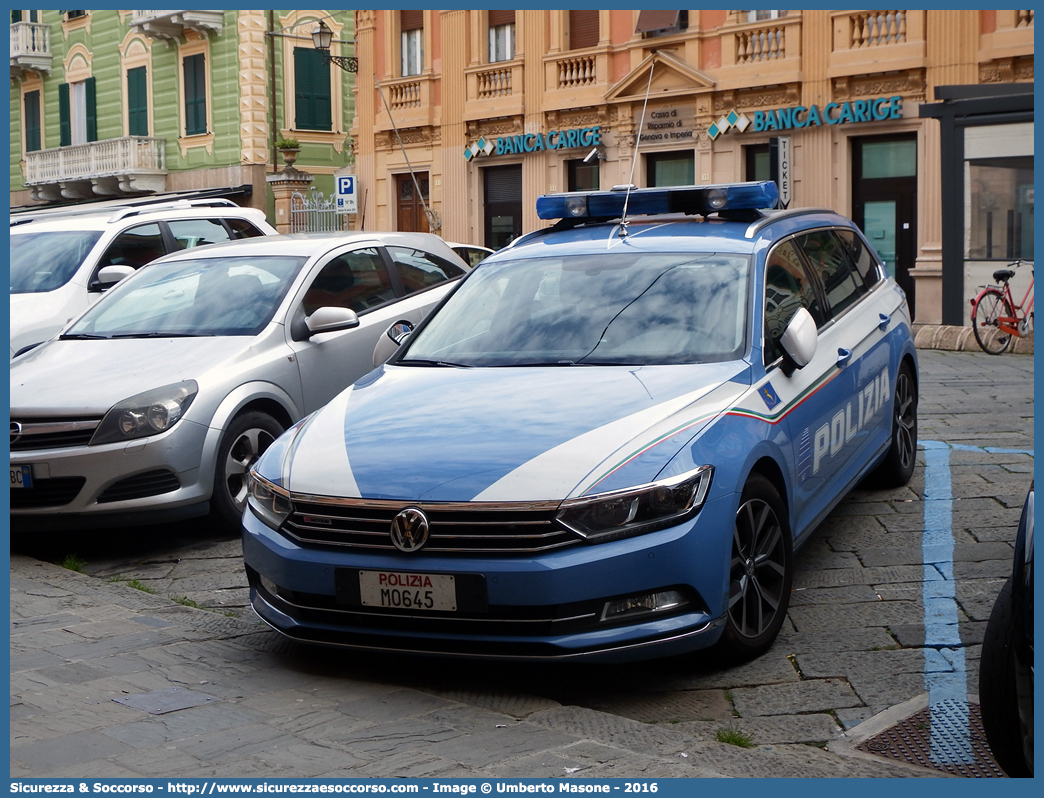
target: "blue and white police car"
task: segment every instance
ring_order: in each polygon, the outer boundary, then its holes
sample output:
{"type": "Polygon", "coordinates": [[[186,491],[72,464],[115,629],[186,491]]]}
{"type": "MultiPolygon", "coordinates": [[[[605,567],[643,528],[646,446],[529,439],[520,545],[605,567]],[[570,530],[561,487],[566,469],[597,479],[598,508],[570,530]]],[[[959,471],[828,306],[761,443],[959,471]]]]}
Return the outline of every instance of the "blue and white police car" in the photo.
{"type": "MultiPolygon", "coordinates": [[[[778,197],[772,182],[695,187],[632,189],[546,195],[537,199],[540,218],[561,220],[489,257],[399,346],[389,360],[280,437],[255,465],[244,523],[244,551],[253,608],[266,623],[295,640],[373,650],[529,660],[580,659],[619,661],[687,652],[716,644],[731,659],[755,657],[769,648],[786,618],[796,550],[851,488],[868,476],[895,486],[911,479],[916,453],[917,364],[906,299],[853,222],[827,210],[769,211],[778,197]]],[[[399,343],[404,325],[388,330],[399,343]]]]}

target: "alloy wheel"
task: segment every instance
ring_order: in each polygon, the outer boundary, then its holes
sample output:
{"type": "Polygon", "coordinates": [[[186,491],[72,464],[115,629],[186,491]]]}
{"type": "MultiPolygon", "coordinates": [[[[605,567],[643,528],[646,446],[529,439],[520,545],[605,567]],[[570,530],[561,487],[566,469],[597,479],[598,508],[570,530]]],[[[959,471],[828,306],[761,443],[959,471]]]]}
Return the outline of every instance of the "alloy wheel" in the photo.
{"type": "Polygon", "coordinates": [[[729,617],[736,632],[745,638],[755,638],[764,633],[772,624],[781,608],[785,606],[784,597],[787,557],[783,528],[771,506],[761,499],[752,498],[741,506],[737,512],[730,567],[729,617]]]}
{"type": "Polygon", "coordinates": [[[900,464],[905,469],[909,467],[915,455],[916,447],[916,400],[912,380],[905,371],[900,371],[897,377],[894,404],[896,445],[900,464]]]}
{"type": "Polygon", "coordinates": [[[248,489],[248,473],[251,467],[275,439],[271,433],[264,429],[250,428],[242,432],[233,443],[224,464],[224,479],[230,498],[240,511],[245,507],[248,489]]]}

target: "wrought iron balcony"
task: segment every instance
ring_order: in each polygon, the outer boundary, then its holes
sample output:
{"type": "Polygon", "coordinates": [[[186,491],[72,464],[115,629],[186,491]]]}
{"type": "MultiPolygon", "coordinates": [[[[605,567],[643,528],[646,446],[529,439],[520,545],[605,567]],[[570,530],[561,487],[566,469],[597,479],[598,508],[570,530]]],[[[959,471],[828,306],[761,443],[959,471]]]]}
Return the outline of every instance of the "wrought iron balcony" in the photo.
{"type": "Polygon", "coordinates": [[[25,153],[25,183],[32,191],[34,199],[51,201],[158,192],[164,189],[167,171],[165,164],[165,138],[127,136],[120,138],[25,153]]]}
{"type": "Polygon", "coordinates": [[[20,78],[27,71],[50,73],[52,64],[52,56],[50,44],[50,28],[48,24],[28,22],[18,22],[10,24],[10,62],[12,78],[20,78]]]}
{"type": "Polygon", "coordinates": [[[206,35],[212,32],[221,33],[223,23],[223,10],[134,10],[130,23],[131,27],[153,38],[175,40],[179,39],[185,30],[193,30],[206,35]]]}

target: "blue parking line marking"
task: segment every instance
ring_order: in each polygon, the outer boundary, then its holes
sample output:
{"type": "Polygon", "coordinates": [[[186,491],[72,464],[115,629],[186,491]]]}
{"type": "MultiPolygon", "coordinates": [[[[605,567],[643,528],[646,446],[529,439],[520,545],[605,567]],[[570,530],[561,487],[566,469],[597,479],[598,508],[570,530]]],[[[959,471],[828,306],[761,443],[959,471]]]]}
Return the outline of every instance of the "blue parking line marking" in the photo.
{"type": "Polygon", "coordinates": [[[922,541],[922,556],[924,575],[922,590],[925,634],[924,648],[925,664],[924,679],[929,698],[931,722],[931,760],[938,764],[974,763],[975,759],[972,749],[967,698],[968,688],[964,649],[960,642],[953,562],[954,539],[952,529],[953,501],[950,468],[950,452],[954,450],[1034,455],[1033,450],[1004,449],[922,440],[925,459],[924,490],[924,519],[922,541]]]}
{"type": "Polygon", "coordinates": [[[922,443],[925,457],[924,520],[922,547],[924,578],[922,589],[925,633],[925,686],[928,693],[931,719],[931,760],[939,765],[975,762],[971,746],[967,699],[967,676],[963,649],[960,642],[953,565],[952,494],[949,461],[951,447],[942,442],[926,441],[922,443]]]}

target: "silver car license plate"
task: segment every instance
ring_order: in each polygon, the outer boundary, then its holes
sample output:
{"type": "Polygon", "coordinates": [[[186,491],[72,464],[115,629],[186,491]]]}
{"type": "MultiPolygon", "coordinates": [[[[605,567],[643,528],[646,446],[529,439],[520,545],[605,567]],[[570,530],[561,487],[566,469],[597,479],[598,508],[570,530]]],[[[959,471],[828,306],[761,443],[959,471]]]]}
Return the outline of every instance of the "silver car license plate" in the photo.
{"type": "Polygon", "coordinates": [[[11,476],[11,489],[18,489],[33,488],[32,475],[32,466],[28,465],[14,466],[10,466],[11,476]]]}
{"type": "Polygon", "coordinates": [[[455,577],[451,575],[361,570],[359,576],[361,605],[375,607],[435,611],[457,611],[455,577]]]}

